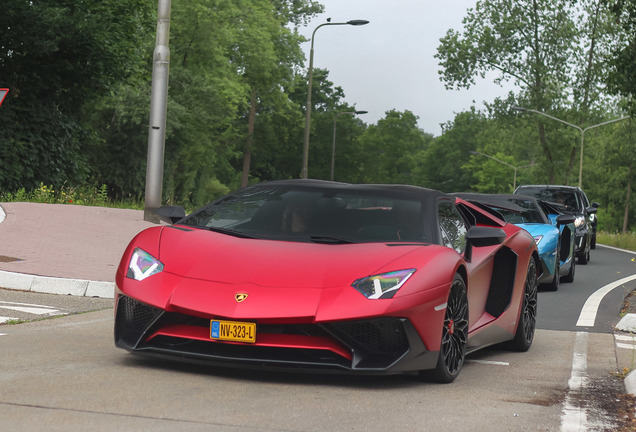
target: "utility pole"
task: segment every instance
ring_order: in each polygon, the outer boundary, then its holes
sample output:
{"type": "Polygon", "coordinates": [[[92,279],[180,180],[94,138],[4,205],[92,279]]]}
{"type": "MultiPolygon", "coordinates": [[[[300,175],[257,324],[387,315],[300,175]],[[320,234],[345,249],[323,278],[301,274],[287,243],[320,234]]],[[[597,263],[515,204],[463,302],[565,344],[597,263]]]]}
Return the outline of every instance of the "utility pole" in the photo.
{"type": "Polygon", "coordinates": [[[169,35],[171,0],[158,0],[158,6],[156,44],[153,56],[153,63],[151,101],[147,161],[144,216],[144,220],[159,224],[159,220],[154,211],[161,206],[164,161],[168,79],[170,58],[169,43],[169,35]]]}

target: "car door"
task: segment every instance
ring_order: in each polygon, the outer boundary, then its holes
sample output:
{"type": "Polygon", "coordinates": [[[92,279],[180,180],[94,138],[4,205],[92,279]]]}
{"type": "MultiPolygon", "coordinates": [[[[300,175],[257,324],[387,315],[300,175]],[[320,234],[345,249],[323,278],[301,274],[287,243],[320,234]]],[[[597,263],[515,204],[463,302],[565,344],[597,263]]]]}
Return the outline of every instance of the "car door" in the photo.
{"type": "MultiPolygon", "coordinates": [[[[494,262],[492,257],[498,246],[472,248],[471,259],[466,262],[469,278],[466,282],[469,307],[469,331],[495,319],[485,312],[487,303],[494,262]]],[[[470,227],[453,202],[441,202],[438,206],[438,218],[441,237],[443,245],[453,249],[463,255],[466,247],[466,234],[470,227]]]]}

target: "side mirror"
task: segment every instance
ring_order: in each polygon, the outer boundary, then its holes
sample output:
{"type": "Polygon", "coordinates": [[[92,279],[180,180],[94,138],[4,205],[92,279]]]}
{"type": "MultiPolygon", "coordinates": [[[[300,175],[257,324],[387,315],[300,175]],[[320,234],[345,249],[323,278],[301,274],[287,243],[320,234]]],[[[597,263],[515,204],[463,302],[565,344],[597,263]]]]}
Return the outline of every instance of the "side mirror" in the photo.
{"type": "Polygon", "coordinates": [[[473,247],[479,247],[492,246],[500,244],[506,239],[506,234],[504,230],[500,228],[475,226],[470,228],[466,234],[466,247],[464,256],[467,261],[471,260],[473,247]]]}
{"type": "Polygon", "coordinates": [[[592,202],[591,205],[592,207],[596,208],[600,207],[600,204],[597,202],[592,202]]]}
{"type": "Polygon", "coordinates": [[[155,210],[155,214],[158,216],[161,221],[171,224],[173,224],[185,217],[185,211],[184,207],[180,206],[162,206],[155,210]]]}
{"type": "Polygon", "coordinates": [[[589,206],[586,210],[588,214],[593,214],[597,213],[597,208],[592,206],[590,208],[589,206]]]}
{"type": "Polygon", "coordinates": [[[558,216],[557,216],[556,220],[557,224],[557,226],[571,224],[569,223],[574,223],[576,219],[574,215],[567,214],[563,214],[558,216]]]}

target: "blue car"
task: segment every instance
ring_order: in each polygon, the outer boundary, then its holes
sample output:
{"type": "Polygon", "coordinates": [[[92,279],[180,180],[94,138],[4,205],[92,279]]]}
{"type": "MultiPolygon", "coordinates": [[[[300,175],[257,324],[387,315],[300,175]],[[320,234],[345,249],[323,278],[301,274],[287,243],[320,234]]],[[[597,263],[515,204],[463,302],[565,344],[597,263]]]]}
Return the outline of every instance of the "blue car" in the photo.
{"type": "Polygon", "coordinates": [[[575,217],[570,214],[561,213],[558,207],[530,196],[516,195],[465,193],[454,194],[489,211],[508,223],[512,223],[525,229],[534,237],[541,258],[542,274],[538,282],[544,285],[547,290],[557,291],[561,280],[565,282],[574,282],[576,260],[574,255],[575,251],[575,217]]]}

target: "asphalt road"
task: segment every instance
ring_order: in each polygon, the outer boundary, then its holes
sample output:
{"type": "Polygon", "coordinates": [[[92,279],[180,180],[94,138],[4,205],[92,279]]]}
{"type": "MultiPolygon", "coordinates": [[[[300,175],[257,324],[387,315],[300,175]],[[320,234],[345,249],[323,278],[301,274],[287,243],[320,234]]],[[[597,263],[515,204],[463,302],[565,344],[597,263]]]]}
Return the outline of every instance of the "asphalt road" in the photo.
{"type": "Polygon", "coordinates": [[[361,377],[275,373],[220,369],[137,357],[114,347],[112,333],[112,300],[52,296],[0,290],[0,301],[52,307],[70,315],[13,325],[0,326],[0,423],[2,430],[97,431],[129,430],[178,431],[399,431],[617,431],[626,406],[621,400],[622,382],[611,374],[618,369],[612,325],[617,322],[623,293],[632,287],[619,287],[604,297],[594,327],[577,327],[578,314],[589,296],[604,284],[635,273],[631,255],[600,247],[592,252],[592,261],[586,266],[578,266],[575,283],[562,285],[558,292],[539,292],[539,326],[533,346],[528,353],[513,353],[494,348],[470,355],[460,377],[451,385],[437,385],[418,381],[411,376],[361,377]],[[93,308],[99,311],[76,314],[93,308]],[[583,362],[583,375],[577,375],[583,362]]]}
{"type": "Polygon", "coordinates": [[[577,326],[579,315],[589,297],[596,291],[610,283],[628,276],[636,274],[636,262],[632,261],[636,254],[628,252],[600,246],[591,251],[591,261],[585,265],[577,265],[574,283],[561,283],[559,289],[555,292],[540,290],[539,295],[537,327],[542,329],[576,331],[586,331],[611,333],[618,320],[623,298],[636,287],[636,281],[621,286],[609,292],[600,304],[594,326],[590,327],[577,326]]]}

